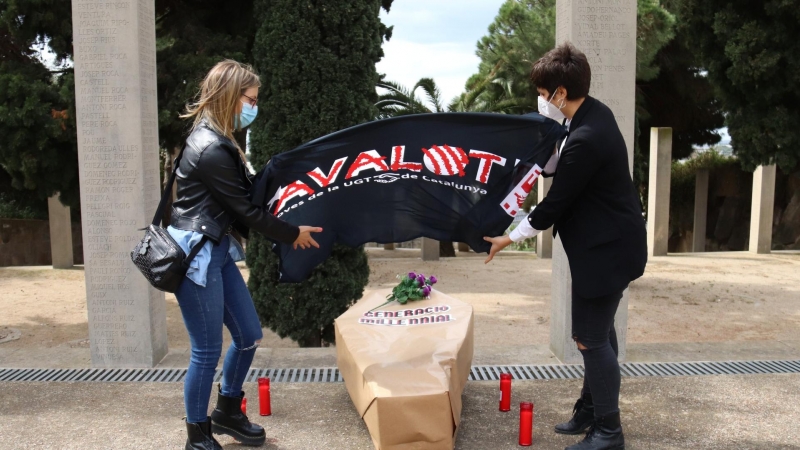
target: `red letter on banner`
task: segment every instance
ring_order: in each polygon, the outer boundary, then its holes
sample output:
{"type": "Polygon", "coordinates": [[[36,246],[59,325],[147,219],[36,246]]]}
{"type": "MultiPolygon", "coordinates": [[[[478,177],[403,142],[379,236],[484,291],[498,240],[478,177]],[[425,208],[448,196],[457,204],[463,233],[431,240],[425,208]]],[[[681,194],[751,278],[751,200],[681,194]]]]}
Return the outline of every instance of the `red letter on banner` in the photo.
{"type": "Polygon", "coordinates": [[[422,169],[422,163],[414,163],[404,162],[405,150],[405,146],[394,146],[392,150],[392,154],[391,161],[392,161],[391,168],[392,171],[407,170],[415,172],[420,172],[422,169]]]}
{"type": "Polygon", "coordinates": [[[506,158],[504,158],[494,154],[477,150],[470,150],[469,156],[472,158],[476,158],[480,159],[480,163],[476,179],[478,181],[485,184],[488,182],[491,168],[493,164],[498,164],[502,166],[506,165],[506,158]]]}
{"type": "Polygon", "coordinates": [[[284,188],[279,189],[276,194],[270,202],[271,203],[277,200],[276,206],[273,211],[273,214],[277,214],[289,200],[298,197],[308,195],[312,195],[316,192],[302,181],[297,181],[284,188]]]}
{"type": "Polygon", "coordinates": [[[313,179],[319,185],[324,188],[335,182],[345,162],[349,158],[344,157],[336,160],[333,165],[328,175],[325,175],[320,168],[316,168],[312,171],[306,174],[313,179]]]}
{"type": "Polygon", "coordinates": [[[369,151],[360,153],[359,155],[349,169],[345,179],[349,179],[358,175],[361,171],[371,169],[375,170],[378,172],[388,171],[390,169],[384,161],[387,158],[378,154],[376,150],[371,150],[369,151]]]}

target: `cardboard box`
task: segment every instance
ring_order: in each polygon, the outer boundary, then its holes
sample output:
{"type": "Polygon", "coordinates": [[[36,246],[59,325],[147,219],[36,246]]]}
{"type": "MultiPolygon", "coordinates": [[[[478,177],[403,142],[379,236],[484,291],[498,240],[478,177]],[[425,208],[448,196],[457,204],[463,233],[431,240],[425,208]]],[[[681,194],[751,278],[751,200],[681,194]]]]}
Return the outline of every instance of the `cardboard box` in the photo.
{"type": "Polygon", "coordinates": [[[394,302],[371,313],[367,312],[385,302],[392,290],[385,289],[371,292],[335,321],[338,366],[355,407],[366,423],[377,450],[453,450],[460,420],[462,401],[461,396],[471,369],[473,353],[473,311],[472,306],[434,290],[430,299],[400,305],[394,302]]]}

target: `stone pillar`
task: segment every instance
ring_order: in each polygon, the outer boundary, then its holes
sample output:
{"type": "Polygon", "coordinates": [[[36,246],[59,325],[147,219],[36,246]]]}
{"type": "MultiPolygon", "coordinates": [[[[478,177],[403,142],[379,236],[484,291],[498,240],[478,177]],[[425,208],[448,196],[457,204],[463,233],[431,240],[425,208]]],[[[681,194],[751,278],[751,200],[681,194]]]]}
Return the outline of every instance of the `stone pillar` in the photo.
{"type": "Polygon", "coordinates": [[[103,0],[72,0],[75,78],[85,271],[92,366],[100,367],[152,367],[166,355],[167,342],[164,294],[152,288],[132,264],[129,254],[143,233],[139,230],[151,221],[160,197],[156,82],[155,17],[153,0],[143,0],[111,3],[103,0]]]}
{"type": "Polygon", "coordinates": [[[753,189],[749,249],[751,253],[767,254],[771,252],[772,236],[776,175],[776,165],[759,166],[754,173],[753,180],[753,189]]]}
{"type": "MultiPolygon", "coordinates": [[[[537,235],[537,257],[544,259],[549,259],[553,257],[553,240],[552,227],[543,231],[537,235]]],[[[539,177],[537,191],[538,203],[542,202],[546,196],[552,183],[552,178],[539,177]]]]}
{"type": "Polygon", "coordinates": [[[669,216],[672,138],[672,128],[651,128],[650,145],[647,235],[648,256],[666,256],[668,251],[669,229],[669,216]]]}
{"type": "Polygon", "coordinates": [[[72,268],[74,264],[71,220],[70,211],[70,207],[63,205],[58,198],[58,194],[48,198],[48,212],[50,235],[50,241],[52,264],[54,269],[65,269],[72,268]]]}
{"type": "Polygon", "coordinates": [[[464,253],[470,252],[470,248],[468,244],[459,242],[457,250],[460,252],[466,252],[464,253]]]}
{"type": "MultiPolygon", "coordinates": [[[[588,6],[582,0],[556,0],[556,45],[569,41],[586,54],[592,69],[592,81],[590,94],[608,106],[613,112],[626,143],[631,174],[633,165],[636,58],[637,0],[618,0],[612,8],[601,8],[607,11],[597,14],[587,10],[599,9],[603,5],[588,6]]],[[[564,363],[581,363],[582,359],[571,337],[571,277],[567,258],[559,238],[556,238],[553,247],[551,321],[551,351],[564,363]]],[[[626,348],[628,293],[627,290],[617,311],[616,322],[621,362],[625,358],[626,348]]]]}
{"type": "Polygon", "coordinates": [[[699,169],[696,173],[696,187],[695,192],[694,215],[693,245],[692,252],[705,252],[707,224],[708,196],[709,180],[709,169],[699,169]]]}
{"type": "Polygon", "coordinates": [[[438,261],[439,259],[440,246],[438,241],[428,238],[422,238],[422,261],[438,261]]]}

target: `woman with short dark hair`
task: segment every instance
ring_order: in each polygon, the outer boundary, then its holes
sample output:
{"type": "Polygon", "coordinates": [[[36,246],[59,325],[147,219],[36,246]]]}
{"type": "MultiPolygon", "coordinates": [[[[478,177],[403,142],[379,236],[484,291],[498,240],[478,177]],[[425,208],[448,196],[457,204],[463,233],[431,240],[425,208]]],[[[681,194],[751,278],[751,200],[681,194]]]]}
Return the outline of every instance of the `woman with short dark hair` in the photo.
{"type": "Polygon", "coordinates": [[[484,238],[493,244],[487,262],[510,243],[532,237],[552,226],[554,236],[559,236],[569,261],[572,278],[572,325],[573,337],[584,360],[584,385],[570,421],[556,426],[555,431],[564,434],[579,434],[589,429],[584,440],[566,450],[614,450],[625,449],[619,409],[620,375],[614,317],[627,285],[643,274],[647,259],[645,226],[641,204],[630,174],[627,148],[612,111],[604,104],[588,95],[591,82],[591,70],[586,56],[567,42],[550,51],[532,65],[531,79],[539,94],[539,113],[545,116],[564,123],[570,134],[557,146],[542,175],[555,177],[547,196],[509,236],[484,238]]]}

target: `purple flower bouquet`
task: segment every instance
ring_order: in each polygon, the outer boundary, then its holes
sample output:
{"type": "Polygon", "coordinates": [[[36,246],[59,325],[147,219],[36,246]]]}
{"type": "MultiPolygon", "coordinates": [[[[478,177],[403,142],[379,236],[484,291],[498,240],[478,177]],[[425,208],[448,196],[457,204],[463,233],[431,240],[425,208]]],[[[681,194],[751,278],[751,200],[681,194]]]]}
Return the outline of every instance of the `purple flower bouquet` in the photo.
{"type": "Polygon", "coordinates": [[[405,275],[398,275],[397,277],[400,281],[398,285],[394,287],[392,293],[387,296],[387,302],[373,309],[377,309],[396,300],[399,304],[405,304],[411,301],[416,301],[430,298],[432,286],[438,282],[436,276],[431,276],[427,278],[422,274],[418,274],[414,272],[410,272],[405,275]]]}

